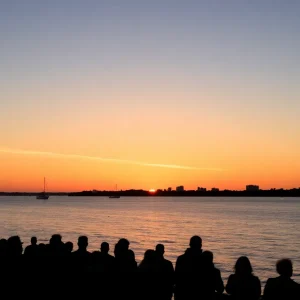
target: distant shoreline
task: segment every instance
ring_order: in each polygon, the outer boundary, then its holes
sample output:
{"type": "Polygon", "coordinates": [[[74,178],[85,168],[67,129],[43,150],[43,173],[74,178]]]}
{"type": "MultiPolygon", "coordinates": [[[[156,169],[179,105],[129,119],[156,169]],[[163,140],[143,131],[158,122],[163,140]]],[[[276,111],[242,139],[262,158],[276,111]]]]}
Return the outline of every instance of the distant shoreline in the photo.
{"type": "MultiPolygon", "coordinates": [[[[61,192],[55,193],[48,193],[48,195],[57,196],[68,196],[72,197],[81,196],[90,197],[101,196],[106,197],[114,195],[117,195],[121,197],[277,197],[281,198],[290,197],[300,197],[300,189],[293,189],[291,190],[271,190],[247,191],[232,191],[228,190],[220,191],[179,191],[181,192],[173,191],[161,191],[151,192],[143,190],[135,190],[117,191],[119,192],[111,191],[88,191],[65,193],[61,192]]],[[[21,192],[0,192],[0,196],[35,196],[39,193],[21,192]]]]}

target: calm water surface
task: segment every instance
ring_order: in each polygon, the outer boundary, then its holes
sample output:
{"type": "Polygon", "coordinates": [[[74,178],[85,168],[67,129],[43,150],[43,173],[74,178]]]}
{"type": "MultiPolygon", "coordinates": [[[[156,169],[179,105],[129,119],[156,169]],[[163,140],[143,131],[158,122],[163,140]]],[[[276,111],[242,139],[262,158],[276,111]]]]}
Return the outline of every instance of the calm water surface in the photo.
{"type": "Polygon", "coordinates": [[[300,283],[300,198],[214,198],[150,197],[146,198],[132,197],[126,197],[118,199],[110,199],[106,197],[51,197],[47,200],[38,200],[33,197],[0,197],[0,237],[8,237],[16,234],[20,235],[25,247],[29,242],[31,236],[37,235],[39,242],[47,242],[53,233],[61,233],[64,241],[70,240],[76,245],[78,235],[87,235],[89,239],[89,251],[98,249],[101,242],[106,241],[111,244],[111,251],[119,238],[124,237],[128,238],[139,262],[145,250],[153,247],[158,243],[164,243],[166,250],[165,256],[175,263],[177,256],[183,253],[188,246],[189,238],[196,234],[201,236],[203,240],[203,249],[214,251],[216,265],[221,269],[223,280],[226,281],[233,268],[236,259],[242,255],[248,255],[253,265],[255,274],[259,276],[263,283],[269,277],[276,276],[275,265],[277,259],[285,257],[291,258],[294,262],[294,279],[300,283]]]}

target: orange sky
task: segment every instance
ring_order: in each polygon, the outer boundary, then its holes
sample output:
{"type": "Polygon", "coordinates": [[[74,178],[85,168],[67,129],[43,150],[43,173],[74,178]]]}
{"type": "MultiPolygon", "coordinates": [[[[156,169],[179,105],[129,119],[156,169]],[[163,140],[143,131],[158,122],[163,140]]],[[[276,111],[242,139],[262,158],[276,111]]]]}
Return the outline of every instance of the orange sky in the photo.
{"type": "Polygon", "coordinates": [[[171,5],[165,1],[138,1],[134,4],[119,0],[117,5],[94,0],[89,6],[83,1],[68,1],[63,5],[55,1],[38,5],[6,2],[0,9],[0,35],[3,39],[1,46],[0,71],[0,191],[40,191],[43,186],[43,176],[47,177],[48,191],[77,191],[95,189],[114,189],[117,183],[120,189],[138,188],[153,189],[183,186],[187,189],[195,189],[199,186],[210,188],[244,189],[246,184],[258,184],[262,189],[300,187],[300,95],[299,90],[300,64],[299,21],[299,6],[283,0],[271,6],[260,2],[257,10],[251,1],[219,1],[217,6],[208,1],[194,1],[193,5],[188,5],[183,1],[171,5]]]}
{"type": "MultiPolygon", "coordinates": [[[[263,98],[284,101],[285,94],[276,93],[276,89],[269,91],[262,88],[255,92],[251,86],[234,87],[219,85],[222,91],[214,90],[212,84],[207,84],[197,88],[193,85],[162,86],[158,83],[151,88],[145,83],[137,89],[132,83],[117,92],[114,88],[98,89],[92,84],[89,88],[75,87],[62,94],[62,86],[52,90],[45,88],[44,94],[32,89],[26,92],[25,100],[0,119],[0,125],[7,130],[1,130],[0,157],[1,168],[0,177],[0,191],[40,191],[46,176],[49,191],[77,191],[95,189],[114,189],[117,183],[120,189],[138,188],[149,189],[167,188],[184,185],[186,189],[195,189],[199,186],[208,188],[217,187],[221,189],[244,189],[246,184],[256,184],[263,188],[291,188],[300,186],[300,142],[297,138],[300,125],[295,112],[286,113],[276,110],[276,104],[271,111],[259,104],[253,104],[252,99],[263,98]],[[40,100],[42,104],[35,104],[36,114],[33,114],[27,101],[31,98],[40,100]],[[104,99],[109,103],[114,103],[115,99],[123,99],[111,107],[100,104],[99,99],[104,99]],[[69,106],[64,102],[51,102],[58,97],[66,97],[69,106]],[[185,105],[185,98],[189,98],[189,104],[185,105]],[[238,103],[237,99],[243,99],[243,104],[238,103]],[[174,165],[182,167],[174,169],[174,165]]],[[[16,104],[17,94],[7,94],[7,99],[16,104]]]]}
{"type": "MultiPolygon", "coordinates": [[[[220,157],[216,160],[220,169],[201,169],[209,166],[199,159],[194,169],[189,168],[188,159],[177,161],[181,167],[171,165],[172,159],[171,157],[164,166],[146,165],[140,161],[105,161],[91,157],[37,153],[23,152],[5,149],[15,153],[0,152],[1,171],[0,180],[0,191],[38,191],[42,189],[44,175],[47,179],[47,191],[76,191],[96,189],[100,190],[105,189],[113,190],[118,183],[118,189],[141,188],[146,189],[175,187],[179,185],[184,185],[186,189],[195,189],[199,186],[210,188],[215,187],[222,189],[244,189],[246,184],[259,184],[262,188],[281,187],[290,188],[299,186],[296,179],[300,174],[292,171],[286,164],[282,163],[275,168],[273,166],[273,160],[259,160],[259,156],[251,162],[243,163],[239,157],[231,158],[222,161],[220,157]]],[[[299,168],[299,163],[295,167],[299,168]]]]}

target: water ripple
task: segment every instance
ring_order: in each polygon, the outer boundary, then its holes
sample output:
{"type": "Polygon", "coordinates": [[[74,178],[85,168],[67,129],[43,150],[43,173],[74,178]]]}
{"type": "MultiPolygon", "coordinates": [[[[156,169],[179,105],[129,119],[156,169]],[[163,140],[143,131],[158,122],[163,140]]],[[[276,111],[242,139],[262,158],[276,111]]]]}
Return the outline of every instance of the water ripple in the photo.
{"type": "Polygon", "coordinates": [[[37,200],[33,197],[0,197],[0,236],[6,238],[11,235],[17,234],[21,236],[25,247],[30,241],[30,236],[37,235],[39,242],[47,242],[53,233],[61,233],[64,241],[72,241],[76,246],[78,235],[85,235],[89,236],[89,251],[98,250],[102,241],[108,241],[111,245],[111,251],[119,238],[124,237],[129,239],[131,248],[135,251],[137,262],[141,260],[146,249],[153,249],[157,243],[165,244],[166,257],[175,263],[177,256],[183,253],[188,246],[190,237],[196,234],[201,236],[203,240],[203,248],[213,251],[216,264],[222,271],[222,277],[225,282],[232,271],[236,259],[242,255],[248,255],[252,263],[255,274],[259,276],[263,283],[270,277],[276,276],[275,265],[276,261],[284,256],[292,259],[294,263],[294,277],[296,281],[300,282],[300,198],[285,199],[269,198],[169,198],[135,198],[129,197],[111,200],[105,197],[52,197],[47,201],[37,200]]]}

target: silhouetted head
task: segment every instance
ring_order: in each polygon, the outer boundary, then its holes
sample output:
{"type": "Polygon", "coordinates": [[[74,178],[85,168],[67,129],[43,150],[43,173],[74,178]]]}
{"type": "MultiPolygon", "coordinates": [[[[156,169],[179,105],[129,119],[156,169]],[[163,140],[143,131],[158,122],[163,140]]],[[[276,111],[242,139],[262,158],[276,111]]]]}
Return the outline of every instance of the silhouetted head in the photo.
{"type": "Polygon", "coordinates": [[[278,261],[277,261],[276,265],[276,269],[278,273],[282,276],[291,278],[293,274],[293,265],[291,260],[289,259],[282,259],[278,261]]]}
{"type": "Polygon", "coordinates": [[[118,243],[116,243],[114,247],[114,254],[116,258],[120,253],[120,247],[118,243]]]}
{"type": "Polygon", "coordinates": [[[67,252],[71,253],[73,250],[73,243],[70,241],[69,241],[65,243],[65,248],[67,252]]]}
{"type": "Polygon", "coordinates": [[[197,250],[200,250],[202,247],[202,241],[201,237],[197,236],[193,236],[192,238],[191,236],[190,243],[190,248],[197,250]]]}
{"type": "Polygon", "coordinates": [[[100,250],[101,248],[101,252],[107,254],[109,251],[109,244],[106,242],[102,242],[101,245],[100,250]]]}
{"type": "Polygon", "coordinates": [[[80,236],[78,239],[78,248],[82,250],[85,250],[87,248],[88,244],[88,240],[87,236],[80,236]]]}
{"type": "Polygon", "coordinates": [[[129,242],[127,239],[123,238],[121,238],[118,242],[118,246],[121,252],[122,251],[127,251],[129,248],[130,243],[129,242]]]}
{"type": "Polygon", "coordinates": [[[21,240],[19,236],[12,236],[8,238],[7,243],[7,253],[10,255],[22,255],[23,249],[21,240]]]}
{"type": "Polygon", "coordinates": [[[129,249],[128,251],[128,255],[129,259],[135,261],[135,254],[133,250],[129,249]]]}
{"type": "Polygon", "coordinates": [[[157,244],[156,247],[156,253],[159,257],[163,257],[165,251],[164,249],[164,245],[162,244],[157,244]]]}
{"type": "Polygon", "coordinates": [[[202,257],[205,264],[213,264],[213,252],[209,251],[205,251],[202,253],[202,257]]]}
{"type": "Polygon", "coordinates": [[[149,249],[145,251],[144,256],[144,262],[150,263],[150,264],[155,262],[156,256],[156,254],[154,250],[153,249],[149,249]]]}
{"type": "Polygon", "coordinates": [[[62,243],[62,236],[59,234],[54,234],[50,239],[50,245],[54,246],[58,246],[59,245],[62,243]]]}
{"type": "Polygon", "coordinates": [[[243,276],[251,275],[253,271],[250,261],[247,256],[240,256],[236,262],[234,269],[235,269],[235,274],[243,276]]]}
{"type": "Polygon", "coordinates": [[[32,238],[31,236],[31,245],[33,245],[33,246],[37,245],[37,239],[34,235],[32,238]]]}

